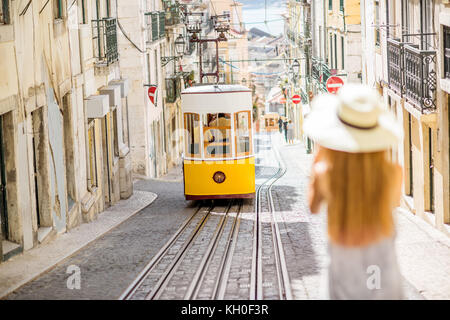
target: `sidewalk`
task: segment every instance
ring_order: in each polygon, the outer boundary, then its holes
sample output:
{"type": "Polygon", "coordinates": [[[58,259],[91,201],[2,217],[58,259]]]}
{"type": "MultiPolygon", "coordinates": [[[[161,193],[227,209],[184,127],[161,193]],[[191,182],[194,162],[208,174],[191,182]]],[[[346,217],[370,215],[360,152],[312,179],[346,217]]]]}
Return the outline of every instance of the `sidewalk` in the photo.
{"type": "Polygon", "coordinates": [[[0,299],[10,293],[32,280],[51,269],[89,244],[102,236],[119,225],[123,222],[149,205],[156,199],[157,195],[151,192],[134,190],[133,194],[129,199],[120,201],[115,206],[111,207],[99,214],[97,220],[90,223],[83,224],[66,233],[59,235],[56,239],[49,243],[32,249],[1,264],[0,265],[0,299]]]}

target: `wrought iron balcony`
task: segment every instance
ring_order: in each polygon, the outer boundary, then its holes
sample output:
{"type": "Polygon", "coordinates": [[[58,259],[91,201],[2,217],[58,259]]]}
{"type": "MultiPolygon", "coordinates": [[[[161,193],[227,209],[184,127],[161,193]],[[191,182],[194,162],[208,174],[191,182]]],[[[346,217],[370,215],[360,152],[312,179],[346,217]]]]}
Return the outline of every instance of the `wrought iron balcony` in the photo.
{"type": "Polygon", "coordinates": [[[166,78],[166,103],[173,103],[180,97],[181,89],[181,80],[179,76],[174,76],[170,78],[166,78]]]}
{"type": "Polygon", "coordinates": [[[108,66],[118,60],[119,56],[118,54],[117,41],[117,22],[116,18],[105,18],[98,20],[92,20],[94,53],[94,56],[97,60],[97,64],[100,65],[108,66]]]}
{"type": "Polygon", "coordinates": [[[318,59],[313,57],[312,60],[311,71],[311,75],[314,80],[318,83],[321,90],[326,91],[326,83],[328,79],[331,75],[331,71],[327,64],[322,61],[318,59]]]}
{"type": "Polygon", "coordinates": [[[402,43],[398,40],[394,39],[388,39],[388,44],[387,48],[388,54],[388,83],[390,88],[396,92],[423,113],[425,111],[434,111],[436,108],[436,89],[437,79],[435,70],[436,66],[436,52],[432,50],[421,50],[415,45],[408,43],[402,43]]]}
{"type": "Polygon", "coordinates": [[[404,75],[403,69],[404,69],[403,62],[403,48],[404,44],[398,39],[387,39],[387,49],[388,71],[388,81],[389,87],[401,95],[403,91],[404,75]]]}
{"type": "Polygon", "coordinates": [[[166,6],[165,13],[165,25],[169,27],[172,27],[182,23],[182,13],[178,4],[170,4],[166,6]]]}

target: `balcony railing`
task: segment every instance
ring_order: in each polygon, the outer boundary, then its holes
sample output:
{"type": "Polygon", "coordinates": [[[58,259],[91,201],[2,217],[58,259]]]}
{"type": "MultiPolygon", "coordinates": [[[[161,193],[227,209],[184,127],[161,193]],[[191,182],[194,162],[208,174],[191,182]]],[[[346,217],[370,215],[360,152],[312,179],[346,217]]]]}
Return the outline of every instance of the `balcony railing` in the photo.
{"type": "Polygon", "coordinates": [[[119,56],[117,46],[117,20],[114,18],[105,18],[98,20],[92,20],[93,36],[94,56],[97,60],[97,64],[108,66],[118,60],[119,56]]]}
{"type": "Polygon", "coordinates": [[[315,58],[312,58],[311,73],[313,79],[318,83],[321,90],[326,91],[326,83],[328,79],[331,75],[331,72],[327,64],[315,58]]]}
{"type": "Polygon", "coordinates": [[[145,17],[147,28],[147,43],[150,43],[162,38],[165,36],[165,12],[163,11],[157,12],[159,11],[155,11],[153,12],[149,12],[145,13],[145,17]]]}
{"type": "Polygon", "coordinates": [[[394,39],[388,39],[388,44],[387,48],[388,54],[388,79],[389,87],[395,91],[422,112],[427,110],[432,111],[436,109],[436,89],[437,79],[435,70],[436,64],[436,52],[431,50],[421,50],[415,45],[408,43],[402,43],[398,40],[394,39]]]}
{"type": "Polygon", "coordinates": [[[182,23],[182,18],[181,11],[178,4],[171,4],[166,6],[165,13],[165,25],[171,27],[171,26],[175,26],[181,23],[182,23]]]}
{"type": "Polygon", "coordinates": [[[166,78],[166,103],[173,103],[180,97],[181,89],[181,81],[180,77],[176,76],[170,78],[166,78]]]}

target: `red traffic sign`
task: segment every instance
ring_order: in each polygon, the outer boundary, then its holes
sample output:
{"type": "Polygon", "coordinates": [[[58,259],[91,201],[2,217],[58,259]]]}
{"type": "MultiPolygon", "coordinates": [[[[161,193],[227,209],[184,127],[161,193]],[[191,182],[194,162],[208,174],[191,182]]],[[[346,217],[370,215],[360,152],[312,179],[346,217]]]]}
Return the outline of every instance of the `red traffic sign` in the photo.
{"type": "Polygon", "coordinates": [[[157,86],[153,86],[155,85],[148,87],[148,96],[151,102],[156,106],[155,102],[157,86]]]}
{"type": "Polygon", "coordinates": [[[343,80],[340,77],[334,76],[330,77],[329,77],[326,83],[326,87],[329,93],[331,93],[335,94],[344,84],[343,80]]]}
{"type": "Polygon", "coordinates": [[[293,103],[296,104],[300,103],[301,102],[301,98],[300,96],[296,94],[297,95],[293,95],[292,98],[291,97],[293,103]]]}

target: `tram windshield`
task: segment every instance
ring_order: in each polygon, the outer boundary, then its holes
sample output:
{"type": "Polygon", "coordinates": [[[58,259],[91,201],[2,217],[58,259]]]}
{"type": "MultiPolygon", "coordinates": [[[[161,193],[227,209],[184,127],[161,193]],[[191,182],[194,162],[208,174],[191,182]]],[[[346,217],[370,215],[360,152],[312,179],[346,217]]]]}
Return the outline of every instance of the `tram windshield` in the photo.
{"type": "Polygon", "coordinates": [[[205,155],[207,158],[222,157],[227,157],[231,156],[231,113],[209,113],[204,115],[203,120],[203,135],[204,141],[205,155]]]}
{"type": "Polygon", "coordinates": [[[200,142],[200,125],[199,114],[191,113],[187,113],[184,115],[185,119],[186,140],[186,152],[187,156],[196,157],[200,157],[200,150],[199,146],[200,142]]]}
{"type": "Polygon", "coordinates": [[[251,140],[251,123],[250,111],[242,111],[235,114],[236,141],[236,150],[237,156],[249,155],[251,148],[250,144],[251,140]]]}

